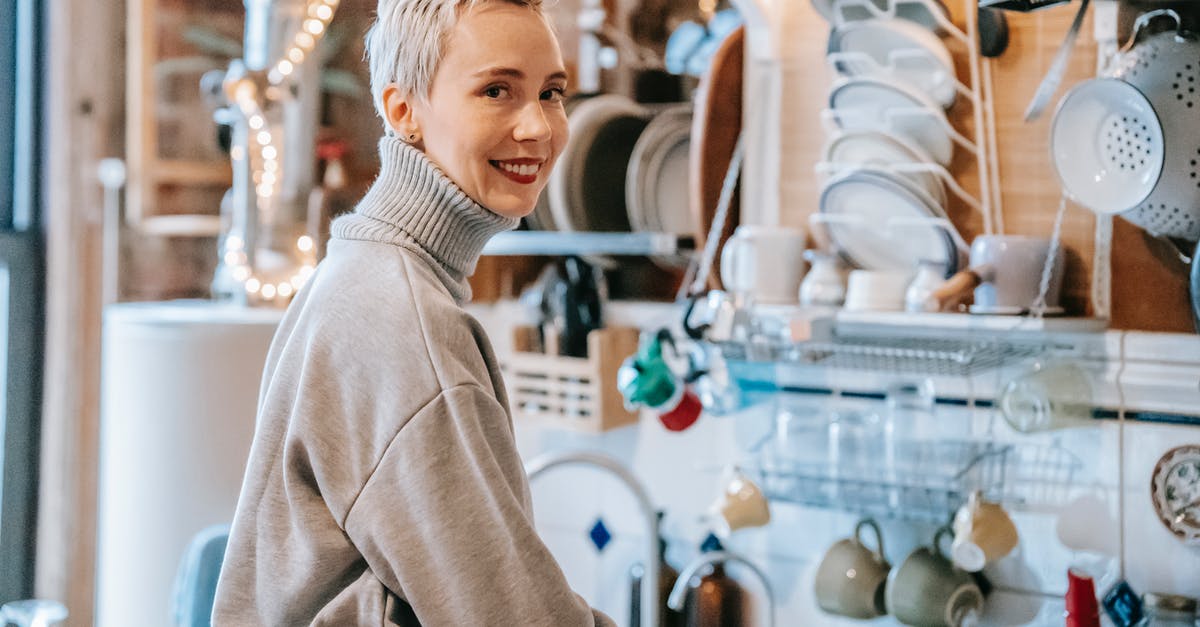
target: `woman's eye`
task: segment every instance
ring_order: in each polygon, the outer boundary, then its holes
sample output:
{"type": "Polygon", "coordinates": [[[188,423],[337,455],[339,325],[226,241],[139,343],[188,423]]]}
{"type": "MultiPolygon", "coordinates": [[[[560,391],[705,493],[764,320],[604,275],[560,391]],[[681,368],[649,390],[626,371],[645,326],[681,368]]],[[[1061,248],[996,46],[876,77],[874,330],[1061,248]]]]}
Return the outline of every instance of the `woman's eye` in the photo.
{"type": "Polygon", "coordinates": [[[560,101],[564,98],[565,90],[557,87],[555,88],[547,89],[541,93],[541,99],[555,102],[560,101]]]}
{"type": "Polygon", "coordinates": [[[488,86],[483,92],[486,97],[495,99],[503,96],[506,91],[504,87],[500,86],[488,86]]]}

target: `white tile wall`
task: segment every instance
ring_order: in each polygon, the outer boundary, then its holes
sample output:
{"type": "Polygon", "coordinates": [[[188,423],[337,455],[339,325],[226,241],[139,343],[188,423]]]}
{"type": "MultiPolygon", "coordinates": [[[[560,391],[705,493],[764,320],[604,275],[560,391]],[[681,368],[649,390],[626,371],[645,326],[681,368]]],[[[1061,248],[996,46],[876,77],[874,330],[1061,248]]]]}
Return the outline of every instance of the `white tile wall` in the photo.
{"type": "MultiPolygon", "coordinates": [[[[985,621],[992,625],[1061,625],[1067,567],[1075,566],[1093,574],[1101,591],[1124,576],[1138,592],[1153,591],[1200,596],[1200,548],[1184,547],[1160,525],[1150,508],[1149,471],[1162,453],[1182,443],[1200,443],[1200,427],[1104,419],[1083,427],[1030,436],[1016,433],[989,408],[939,406],[930,429],[1016,445],[1009,488],[1024,501],[1010,507],[1022,538],[1019,549],[985,571],[997,590],[989,599],[985,621]],[[1052,465],[1038,453],[1057,452],[1052,465]]],[[[768,403],[728,417],[705,416],[685,433],[666,432],[649,413],[636,425],[594,437],[517,424],[518,444],[526,461],[541,453],[580,449],[603,451],[628,465],[645,485],[654,504],[667,512],[663,530],[670,543],[667,559],[678,569],[694,558],[707,530],[704,511],[719,492],[723,467],[744,458],[748,447],[772,428],[774,407],[768,403]]],[[[574,587],[592,603],[623,625],[628,621],[628,567],[645,552],[637,506],[618,482],[598,472],[572,469],[550,472],[532,485],[538,525],[574,587]],[[598,556],[586,533],[599,515],[615,535],[612,544],[598,556]]],[[[852,531],[855,515],[773,502],[770,526],[736,532],[726,546],[750,558],[768,574],[779,604],[775,614],[779,625],[855,625],[863,622],[827,616],[816,608],[811,581],[825,547],[852,531]]],[[[1200,362],[1200,343],[1190,336],[1160,337],[1149,334],[1110,334],[1108,345],[1123,347],[1126,362],[1111,358],[1098,379],[1103,399],[1153,397],[1157,401],[1133,407],[1200,415],[1200,385],[1193,362],[1200,362]],[[1147,393],[1143,378],[1170,394],[1147,393]],[[1153,376],[1173,360],[1170,377],[1153,376]]],[[[886,555],[895,565],[911,550],[931,540],[934,524],[884,521],[886,555]]],[[[610,320],[662,324],[673,317],[663,306],[610,309],[610,320]]],[[[480,308],[476,313],[486,325],[502,325],[499,309],[480,308]]],[[[808,396],[819,410],[836,399],[808,396]]],[[[754,593],[756,582],[743,573],[740,581],[754,593]]],[[[867,624],[889,625],[892,619],[882,618],[867,624]]],[[[501,331],[491,330],[494,338],[507,336],[501,331]]]]}

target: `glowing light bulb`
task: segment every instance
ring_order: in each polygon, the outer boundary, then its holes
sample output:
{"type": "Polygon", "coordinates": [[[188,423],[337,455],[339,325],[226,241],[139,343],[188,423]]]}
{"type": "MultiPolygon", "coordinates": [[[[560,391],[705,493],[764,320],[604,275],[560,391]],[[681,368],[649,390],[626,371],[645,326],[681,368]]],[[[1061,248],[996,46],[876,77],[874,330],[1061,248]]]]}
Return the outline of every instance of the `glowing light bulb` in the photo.
{"type": "Polygon", "coordinates": [[[285,298],[291,295],[293,291],[293,287],[290,283],[286,282],[282,282],[278,284],[277,289],[278,296],[285,298]]]}
{"type": "Polygon", "coordinates": [[[265,198],[269,198],[273,192],[272,187],[264,184],[261,184],[256,188],[258,196],[265,198]]]}
{"type": "Polygon", "coordinates": [[[333,12],[333,8],[325,4],[321,4],[317,5],[316,12],[318,18],[324,21],[328,21],[332,18],[333,12]]]}
{"type": "Polygon", "coordinates": [[[306,280],[310,277],[314,270],[312,265],[304,264],[298,271],[299,275],[302,279],[306,280]]]}
{"type": "Polygon", "coordinates": [[[227,249],[236,250],[240,250],[244,248],[244,243],[242,239],[236,235],[231,235],[226,238],[225,245],[227,249]]]}
{"type": "Polygon", "coordinates": [[[298,290],[305,282],[304,278],[297,274],[291,277],[290,282],[294,288],[298,290]]]}
{"type": "Polygon", "coordinates": [[[249,267],[242,265],[235,267],[232,272],[232,275],[235,280],[239,282],[245,282],[250,276],[249,267]]]}
{"type": "Polygon", "coordinates": [[[264,119],[259,115],[256,114],[251,116],[248,121],[249,127],[254,130],[258,130],[262,128],[264,124],[264,119]]]}
{"type": "Polygon", "coordinates": [[[300,64],[304,60],[305,56],[304,51],[298,47],[294,47],[289,50],[288,54],[288,58],[295,64],[300,64]]]}
{"type": "Polygon", "coordinates": [[[280,61],[277,66],[278,70],[283,76],[287,76],[291,74],[294,68],[291,62],[285,59],[280,61]]]}
{"type": "Polygon", "coordinates": [[[271,143],[271,134],[267,131],[264,130],[259,132],[256,136],[258,143],[263,146],[266,146],[271,143]]]}
{"type": "Polygon", "coordinates": [[[273,173],[276,172],[278,168],[277,162],[273,158],[265,160],[264,165],[264,171],[273,173]]]}
{"type": "Polygon", "coordinates": [[[231,158],[234,160],[241,160],[245,158],[245,152],[242,146],[232,146],[230,152],[231,158]]]}
{"type": "Polygon", "coordinates": [[[271,300],[275,297],[276,293],[276,289],[275,285],[268,283],[262,285],[261,290],[261,294],[264,299],[271,300]]]}
{"type": "Polygon", "coordinates": [[[276,149],[272,146],[264,146],[262,150],[262,157],[266,160],[270,161],[274,161],[277,157],[277,153],[276,149]]]}
{"type": "Polygon", "coordinates": [[[301,235],[297,240],[297,248],[301,251],[307,252],[313,250],[313,241],[311,237],[307,235],[301,235]]]}
{"type": "Polygon", "coordinates": [[[223,257],[225,264],[229,266],[236,266],[238,263],[238,256],[237,251],[232,250],[225,253],[223,257]]]}
{"type": "Polygon", "coordinates": [[[303,31],[296,33],[295,40],[297,45],[304,50],[310,50],[315,44],[315,40],[309,33],[303,31]]]}
{"type": "Polygon", "coordinates": [[[274,185],[276,181],[275,175],[271,172],[264,172],[255,174],[261,178],[261,183],[265,185],[274,185]]]}
{"type": "Polygon", "coordinates": [[[252,293],[257,293],[261,286],[260,282],[257,278],[251,277],[246,280],[245,285],[247,292],[252,293]]]}

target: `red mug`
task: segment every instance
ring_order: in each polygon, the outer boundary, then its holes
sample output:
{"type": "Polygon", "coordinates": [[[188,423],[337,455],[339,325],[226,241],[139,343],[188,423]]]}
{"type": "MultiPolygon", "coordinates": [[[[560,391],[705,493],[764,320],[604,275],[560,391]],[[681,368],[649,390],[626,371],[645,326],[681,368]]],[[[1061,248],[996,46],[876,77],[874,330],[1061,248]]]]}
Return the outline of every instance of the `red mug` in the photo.
{"type": "Polygon", "coordinates": [[[1099,627],[1099,607],[1092,577],[1071,567],[1068,571],[1068,588],[1065,598],[1065,627],[1099,627]]]}

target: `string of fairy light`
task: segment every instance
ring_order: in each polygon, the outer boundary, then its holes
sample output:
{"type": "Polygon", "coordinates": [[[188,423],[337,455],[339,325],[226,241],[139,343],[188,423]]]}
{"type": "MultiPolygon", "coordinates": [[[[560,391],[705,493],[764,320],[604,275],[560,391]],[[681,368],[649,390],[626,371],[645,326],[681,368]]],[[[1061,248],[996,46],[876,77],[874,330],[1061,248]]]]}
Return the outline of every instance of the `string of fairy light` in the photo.
{"type": "MultiPolygon", "coordinates": [[[[235,148],[234,159],[249,157],[257,205],[260,211],[270,211],[273,196],[280,177],[279,151],[258,96],[258,86],[250,77],[243,77],[233,88],[234,99],[245,117],[249,130],[249,155],[241,154],[240,146],[235,148]]],[[[267,301],[290,298],[308,279],[315,269],[315,243],[310,235],[300,235],[295,242],[296,250],[304,261],[293,275],[279,281],[267,280],[257,275],[250,266],[245,241],[240,237],[232,234],[225,239],[223,258],[234,279],[243,285],[247,294],[267,301]]],[[[286,52],[266,73],[265,97],[276,100],[286,91],[281,88],[318,45],[335,13],[340,0],[316,0],[307,3],[302,20],[286,52]]]]}

